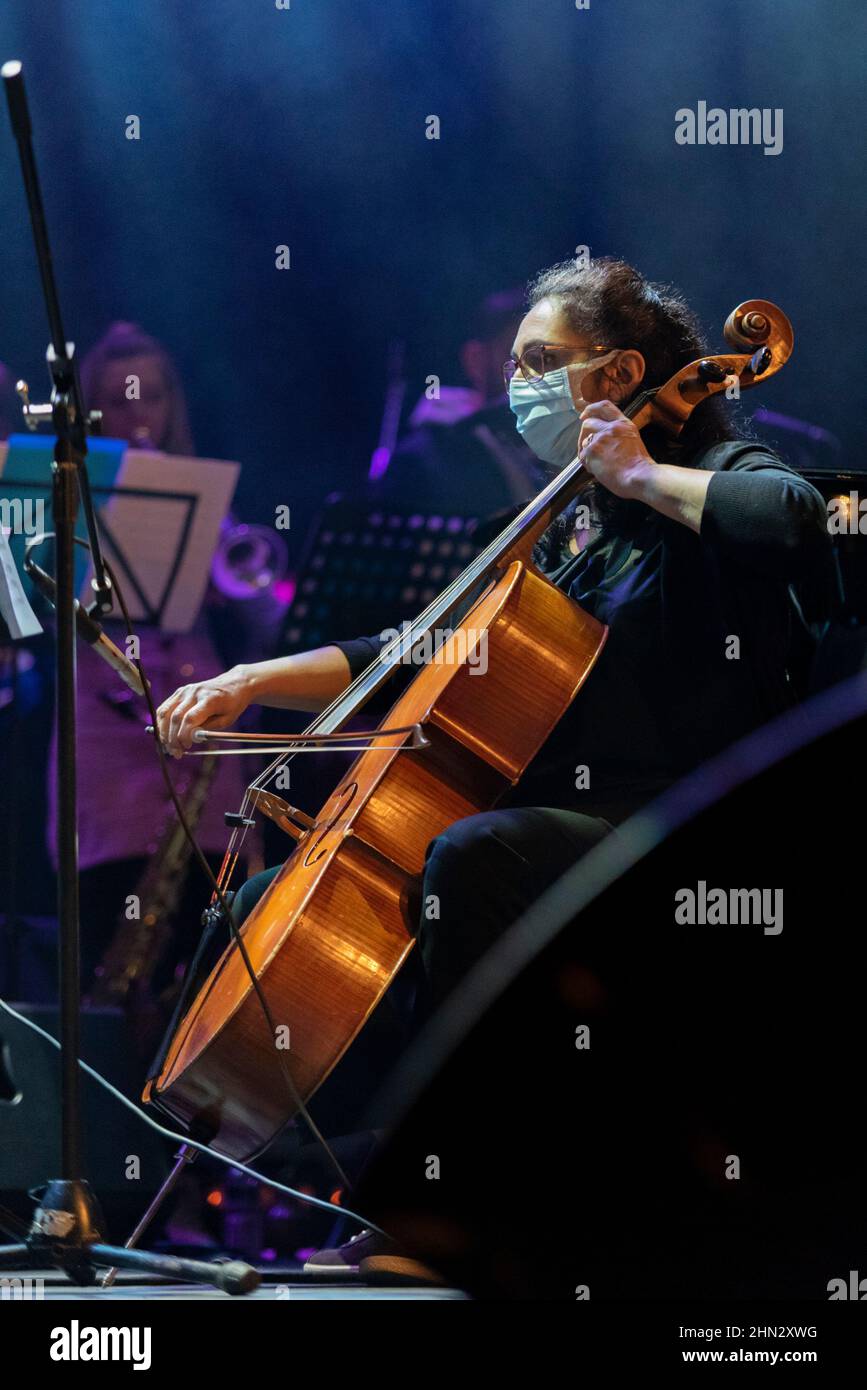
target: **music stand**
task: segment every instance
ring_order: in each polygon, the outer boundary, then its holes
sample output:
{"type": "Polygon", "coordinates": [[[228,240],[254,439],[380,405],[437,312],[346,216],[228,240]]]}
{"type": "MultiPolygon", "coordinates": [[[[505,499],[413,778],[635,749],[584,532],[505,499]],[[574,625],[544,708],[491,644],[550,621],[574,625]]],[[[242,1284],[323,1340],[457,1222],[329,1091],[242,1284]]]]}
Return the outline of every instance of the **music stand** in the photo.
{"type": "MultiPolygon", "coordinates": [[[[180,456],[127,448],[125,442],[101,438],[93,442],[102,458],[103,481],[91,481],[90,494],[99,504],[96,519],[100,539],[124,592],[133,622],[176,634],[188,631],[196,619],[207,588],[213,556],[232,498],[241,466],[235,462],[180,456]],[[103,458],[113,456],[107,467],[103,458]]],[[[51,486],[44,474],[46,443],[32,436],[15,436],[0,445],[0,492],[15,496],[31,515],[51,486]]],[[[93,589],[85,552],[79,548],[76,569],[76,594],[84,607],[93,589]]],[[[16,559],[21,560],[24,545],[15,537],[11,548],[16,559]]]]}

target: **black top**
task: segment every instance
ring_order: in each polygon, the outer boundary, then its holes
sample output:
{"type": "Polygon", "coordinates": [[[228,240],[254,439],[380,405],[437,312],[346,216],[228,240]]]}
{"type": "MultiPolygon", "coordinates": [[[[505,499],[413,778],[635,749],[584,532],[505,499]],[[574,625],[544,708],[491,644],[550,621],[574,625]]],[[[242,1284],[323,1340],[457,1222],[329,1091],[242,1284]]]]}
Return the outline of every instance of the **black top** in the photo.
{"type": "MultiPolygon", "coordinates": [[[[560,554],[547,576],[610,629],[606,646],[585,685],[506,803],[564,807],[620,821],[683,774],[796,701],[789,666],[794,611],[789,585],[826,586],[831,554],[824,503],[819,492],[763,445],[738,440],[714,445],[691,460],[694,467],[713,471],[699,534],[643,506],[630,538],[602,535],[578,555],[560,554]]],[[[378,637],[340,643],[355,677],[383,645],[378,637]]]]}

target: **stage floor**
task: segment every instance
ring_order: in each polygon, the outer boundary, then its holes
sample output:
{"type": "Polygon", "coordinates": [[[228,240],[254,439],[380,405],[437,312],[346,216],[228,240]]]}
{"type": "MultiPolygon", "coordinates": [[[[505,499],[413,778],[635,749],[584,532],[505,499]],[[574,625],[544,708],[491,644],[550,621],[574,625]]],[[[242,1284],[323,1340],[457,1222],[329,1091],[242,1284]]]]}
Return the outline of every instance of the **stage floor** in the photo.
{"type": "MultiPolygon", "coordinates": [[[[35,1295],[43,1300],[96,1302],[103,1303],[129,1301],[187,1301],[218,1300],[230,1304],[261,1300],[348,1301],[466,1301],[468,1296],[456,1289],[428,1286],[329,1281],[315,1281],[295,1269],[280,1272],[268,1270],[258,1291],[252,1294],[233,1296],[204,1286],[143,1281],[135,1276],[120,1276],[110,1289],[75,1285],[51,1270],[22,1272],[19,1276],[28,1278],[39,1292],[35,1295]]],[[[15,1272],[10,1270],[6,1278],[15,1278],[15,1272]]]]}

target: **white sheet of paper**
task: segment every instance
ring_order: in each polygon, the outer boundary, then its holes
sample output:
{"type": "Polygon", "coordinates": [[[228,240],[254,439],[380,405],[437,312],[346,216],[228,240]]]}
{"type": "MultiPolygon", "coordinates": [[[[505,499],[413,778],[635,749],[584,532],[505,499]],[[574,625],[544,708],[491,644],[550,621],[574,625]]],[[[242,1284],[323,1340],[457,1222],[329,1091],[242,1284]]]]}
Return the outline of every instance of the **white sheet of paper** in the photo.
{"type": "MultiPolygon", "coordinates": [[[[147,492],[171,491],[192,494],[197,500],[186,548],[160,625],[162,631],[180,633],[188,631],[196,620],[207,587],[213,554],[219,538],[221,524],[228,513],[240,469],[237,462],[170,456],[152,451],[127,450],[115,485],[121,489],[140,489],[147,492]]],[[[161,597],[182,536],[187,503],[164,497],[121,496],[112,496],[100,511],[148,600],[155,606],[161,597]]],[[[123,587],[133,621],[143,618],[143,607],[128,583],[123,587]]],[[[79,596],[82,602],[91,601],[90,573],[79,596]]],[[[106,547],[111,564],[111,549],[106,547]]]]}
{"type": "MultiPolygon", "coordinates": [[[[205,595],[222,522],[228,514],[241,466],[229,461],[167,455],[156,451],[127,449],[123,457],[115,485],[119,489],[138,489],[145,493],[176,492],[190,494],[196,502],[186,548],[160,623],[161,631],[184,634],[193,626],[205,595]]],[[[162,595],[182,537],[188,501],[156,496],[121,495],[104,500],[95,495],[98,516],[104,519],[150,604],[156,607],[162,595]]],[[[118,575],[133,621],[141,621],[146,612],[122,571],[118,575]]],[[[83,606],[89,605],[93,598],[90,568],[78,596],[83,606]]],[[[106,558],[118,569],[112,547],[106,542],[106,558]]],[[[8,446],[0,442],[0,476],[8,446]]],[[[112,616],[121,616],[116,607],[112,616]]]]}
{"type": "Polygon", "coordinates": [[[24,592],[9,545],[7,531],[0,525],[0,613],[5,621],[14,640],[35,636],[43,630],[24,592]]]}

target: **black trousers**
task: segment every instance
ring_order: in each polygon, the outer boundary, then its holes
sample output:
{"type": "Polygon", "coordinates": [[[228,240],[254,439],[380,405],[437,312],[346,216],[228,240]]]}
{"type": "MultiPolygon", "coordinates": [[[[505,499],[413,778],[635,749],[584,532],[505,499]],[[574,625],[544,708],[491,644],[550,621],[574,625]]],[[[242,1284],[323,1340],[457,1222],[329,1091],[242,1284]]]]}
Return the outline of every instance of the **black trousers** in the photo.
{"type": "MultiPolygon", "coordinates": [[[[369,1098],[397,1051],[407,1042],[465,974],[528,906],[614,828],[606,821],[570,811],[541,808],[510,808],[478,814],[455,823],[432,841],[427,851],[416,950],[353,1047],[320,1093],[327,1103],[323,1121],[332,1129],[335,1121],[345,1132],[363,1108],[358,1106],[358,1095],[369,1098]]],[[[244,920],[279,870],[275,868],[255,876],[244,884],[235,898],[234,913],[237,923],[244,920]]]]}

